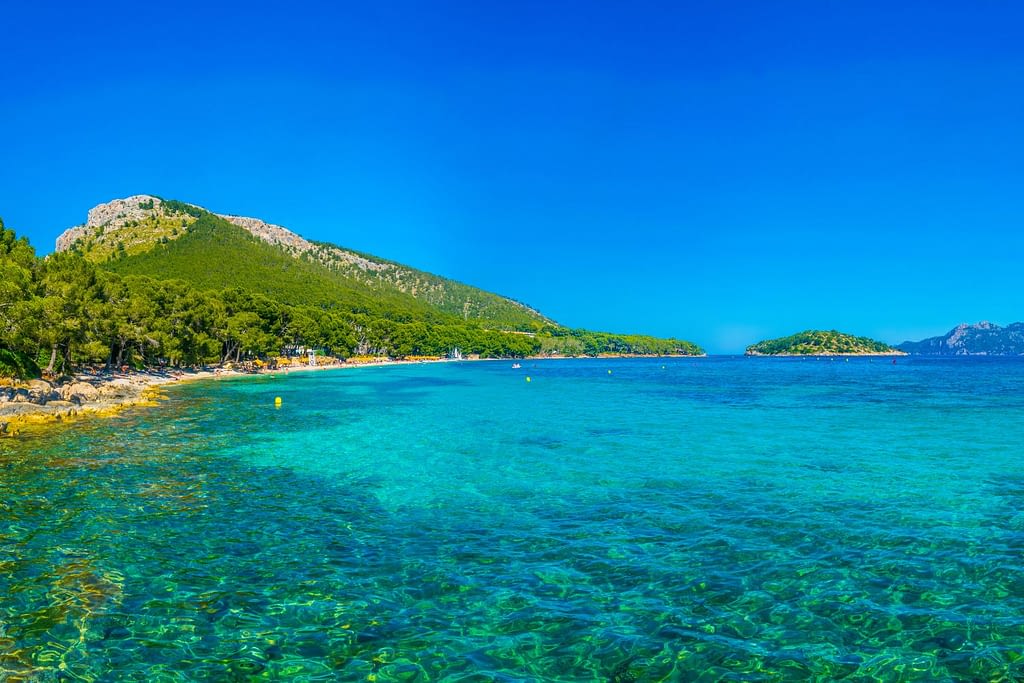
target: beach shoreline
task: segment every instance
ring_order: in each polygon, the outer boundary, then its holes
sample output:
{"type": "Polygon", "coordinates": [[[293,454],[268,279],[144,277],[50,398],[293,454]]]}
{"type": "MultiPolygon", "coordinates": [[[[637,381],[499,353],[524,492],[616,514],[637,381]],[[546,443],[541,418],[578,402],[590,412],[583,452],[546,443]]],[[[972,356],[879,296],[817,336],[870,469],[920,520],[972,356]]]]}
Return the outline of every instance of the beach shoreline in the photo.
{"type": "Polygon", "coordinates": [[[131,370],[126,372],[115,371],[81,372],[57,384],[41,380],[31,380],[0,385],[0,438],[18,436],[25,430],[84,419],[111,417],[130,407],[155,406],[167,397],[162,388],[169,385],[208,380],[262,376],[275,376],[320,371],[457,362],[516,362],[546,360],[558,360],[642,358],[702,358],[707,356],[676,354],[666,356],[611,354],[603,354],[596,356],[530,356],[520,359],[505,358],[421,359],[412,360],[394,359],[326,364],[313,366],[297,365],[249,371],[218,367],[131,370]]]}
{"type": "Polygon", "coordinates": [[[13,382],[0,388],[0,437],[18,436],[23,429],[87,418],[112,416],[127,408],[135,406],[154,406],[167,397],[162,390],[167,385],[207,380],[313,372],[329,370],[349,370],[358,368],[448,362],[448,358],[435,360],[389,360],[355,363],[341,363],[312,366],[296,366],[248,371],[216,367],[205,367],[201,369],[166,369],[160,370],[81,372],[58,384],[40,380],[13,382]]]}

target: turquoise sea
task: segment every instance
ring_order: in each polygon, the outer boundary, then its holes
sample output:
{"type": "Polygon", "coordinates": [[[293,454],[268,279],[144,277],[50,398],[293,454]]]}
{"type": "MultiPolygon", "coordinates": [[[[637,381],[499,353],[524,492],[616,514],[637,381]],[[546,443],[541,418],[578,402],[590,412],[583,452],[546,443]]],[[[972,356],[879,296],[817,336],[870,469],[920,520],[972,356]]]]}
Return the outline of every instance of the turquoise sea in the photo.
{"type": "Polygon", "coordinates": [[[705,358],[547,361],[458,363],[357,369],[201,382],[172,387],[165,403],[0,444],[0,680],[593,681],[716,681],[857,680],[988,681],[1024,679],[1024,360],[798,359],[705,358]]]}

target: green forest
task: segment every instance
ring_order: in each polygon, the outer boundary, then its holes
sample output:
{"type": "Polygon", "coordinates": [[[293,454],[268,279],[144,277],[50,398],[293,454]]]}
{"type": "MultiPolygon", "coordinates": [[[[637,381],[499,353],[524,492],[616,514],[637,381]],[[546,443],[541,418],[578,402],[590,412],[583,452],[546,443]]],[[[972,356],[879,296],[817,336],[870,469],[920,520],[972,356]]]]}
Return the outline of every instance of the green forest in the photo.
{"type": "MultiPolygon", "coordinates": [[[[261,241],[243,229],[214,214],[202,210],[193,222],[181,228],[183,234],[176,239],[160,241],[143,253],[116,255],[99,265],[105,269],[125,275],[140,274],[161,279],[182,279],[202,289],[216,289],[235,287],[293,304],[334,308],[339,306],[355,312],[404,321],[424,319],[440,322],[464,318],[401,290],[389,283],[375,280],[361,281],[348,272],[331,268],[305,254],[297,257],[276,246],[261,241]]],[[[492,328],[536,331],[547,322],[518,306],[484,306],[492,300],[500,300],[498,296],[462,285],[459,292],[476,311],[485,310],[487,314],[474,316],[471,320],[486,321],[492,328]]],[[[163,209],[177,204],[164,200],[163,209]]]]}
{"type": "MultiPolygon", "coordinates": [[[[289,347],[313,347],[340,358],[365,354],[395,357],[445,355],[455,348],[484,357],[521,357],[540,353],[574,355],[621,354],[700,354],[700,348],[686,341],[565,329],[549,323],[533,323],[531,332],[502,330],[502,320],[466,319],[394,290],[363,287],[264,243],[218,217],[201,211],[194,222],[184,227],[188,234],[140,254],[112,254],[109,260],[96,264],[75,250],[37,257],[30,243],[0,222],[0,375],[24,377],[68,373],[83,364],[113,366],[202,365],[277,355],[289,347]]],[[[508,320],[511,326],[521,326],[524,320],[508,320]]]]}
{"type": "Polygon", "coordinates": [[[287,302],[353,306],[374,309],[405,309],[446,313],[464,320],[483,320],[496,329],[536,332],[551,321],[525,305],[486,291],[384,259],[323,242],[307,242],[311,248],[304,250],[267,243],[226,219],[199,207],[178,201],[154,197],[138,206],[146,213],[143,218],[130,218],[123,214],[79,237],[70,248],[103,268],[126,274],[142,274],[162,279],[179,278],[203,288],[242,287],[287,302]]]}

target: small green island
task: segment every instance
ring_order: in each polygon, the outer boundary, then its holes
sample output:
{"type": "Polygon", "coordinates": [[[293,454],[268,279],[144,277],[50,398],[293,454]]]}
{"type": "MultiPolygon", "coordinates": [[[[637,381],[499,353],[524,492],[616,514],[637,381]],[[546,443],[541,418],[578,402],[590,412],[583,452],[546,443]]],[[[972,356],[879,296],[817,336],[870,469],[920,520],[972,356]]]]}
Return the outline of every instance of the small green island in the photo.
{"type": "Polygon", "coordinates": [[[867,337],[850,335],[834,330],[808,330],[785,337],[761,341],[746,348],[745,356],[830,356],[834,355],[853,356],[888,355],[905,355],[903,352],[884,343],[867,337]]]}

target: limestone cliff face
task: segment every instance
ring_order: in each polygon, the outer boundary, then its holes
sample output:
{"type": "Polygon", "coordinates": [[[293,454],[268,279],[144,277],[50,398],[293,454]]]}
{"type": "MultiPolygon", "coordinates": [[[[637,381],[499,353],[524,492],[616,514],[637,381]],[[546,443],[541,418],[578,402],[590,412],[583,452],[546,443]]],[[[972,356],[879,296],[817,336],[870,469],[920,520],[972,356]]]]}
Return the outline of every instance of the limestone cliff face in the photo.
{"type": "Polygon", "coordinates": [[[243,228],[258,238],[266,242],[283,246],[301,253],[313,249],[314,245],[298,235],[280,226],[267,223],[259,219],[247,217],[219,214],[223,218],[236,225],[243,228]]]}
{"type": "Polygon", "coordinates": [[[158,198],[147,195],[136,195],[123,199],[116,199],[108,203],[99,205],[93,208],[88,212],[86,226],[94,227],[109,224],[119,220],[123,222],[143,219],[154,211],[159,211],[163,201],[158,198]]]}
{"type": "MultiPolygon", "coordinates": [[[[174,239],[185,233],[181,229],[194,222],[195,217],[156,197],[148,195],[136,195],[98,205],[89,211],[86,223],[68,229],[57,238],[55,251],[62,252],[77,247],[91,260],[100,261],[105,260],[115,253],[118,245],[123,243],[128,253],[137,253],[155,245],[160,241],[174,239]]],[[[329,245],[318,245],[279,225],[271,224],[257,218],[223,214],[214,214],[244,229],[262,241],[281,247],[295,256],[309,254],[312,259],[334,267],[353,266],[365,271],[380,272],[405,268],[396,264],[373,260],[350,251],[329,245]]],[[[189,204],[190,208],[203,208],[189,204]]]]}
{"type": "Polygon", "coordinates": [[[265,242],[283,247],[294,255],[310,254],[315,261],[332,261],[353,265],[363,270],[378,272],[388,270],[389,264],[365,258],[353,252],[329,245],[317,245],[281,226],[267,223],[256,218],[217,214],[222,218],[244,229],[265,242]]]}
{"type": "Polygon", "coordinates": [[[975,324],[962,323],[943,336],[938,336],[915,342],[907,341],[897,347],[911,354],[946,356],[988,355],[993,356],[1015,356],[1024,355],[1024,323],[1013,323],[1004,327],[985,321],[975,324]]]}
{"type": "Polygon", "coordinates": [[[129,223],[135,221],[140,221],[160,211],[162,201],[158,198],[147,195],[137,195],[122,199],[117,199],[97,206],[89,210],[86,223],[68,229],[56,239],[56,252],[69,251],[76,242],[80,243],[98,231],[115,233],[129,223]]]}

